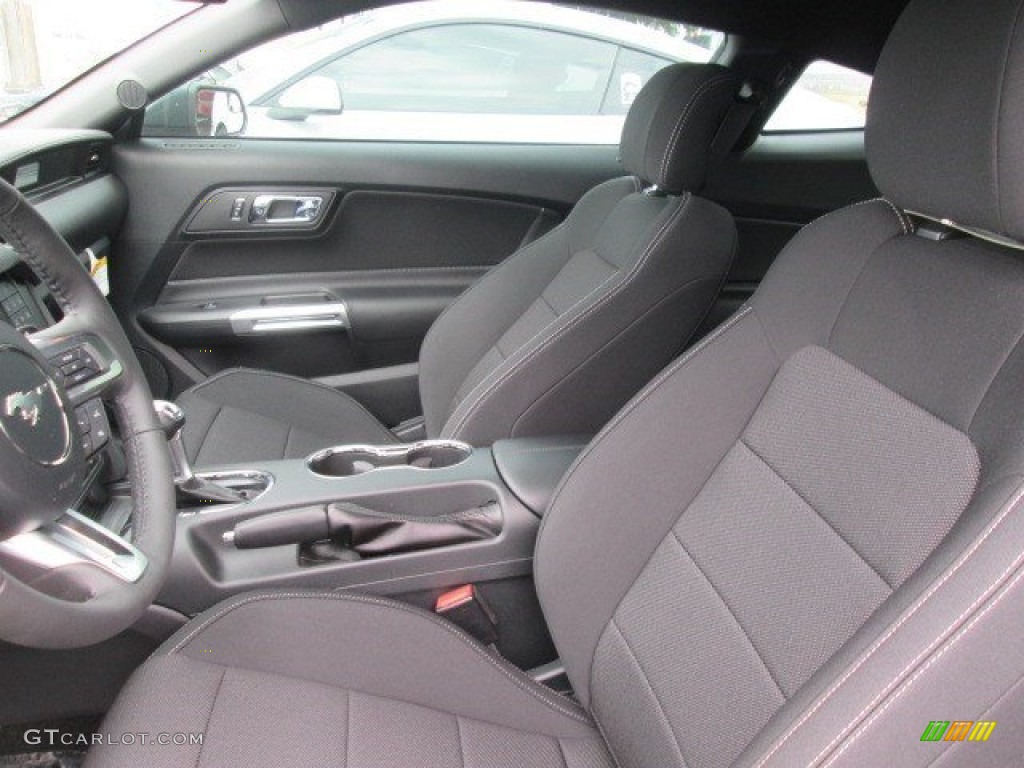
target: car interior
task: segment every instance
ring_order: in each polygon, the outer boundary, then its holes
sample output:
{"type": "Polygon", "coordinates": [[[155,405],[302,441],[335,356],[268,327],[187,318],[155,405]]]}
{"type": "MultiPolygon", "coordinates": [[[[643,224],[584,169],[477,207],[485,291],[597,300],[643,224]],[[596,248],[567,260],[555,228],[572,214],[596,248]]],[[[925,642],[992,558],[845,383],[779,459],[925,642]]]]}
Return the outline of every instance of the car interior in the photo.
{"type": "MultiPolygon", "coordinates": [[[[626,119],[619,154],[626,175],[588,190],[559,226],[514,253],[454,301],[430,327],[423,341],[418,367],[422,425],[419,436],[488,445],[504,438],[578,434],[592,435],[689,340],[707,314],[725,278],[735,250],[736,230],[728,211],[698,196],[713,143],[736,103],[741,81],[722,66],[680,64],[661,69],[637,96],[626,119]]],[[[189,456],[201,465],[302,457],[334,445],[393,443],[397,438],[351,397],[309,381],[244,369],[232,369],[209,378],[178,397],[187,421],[183,439],[189,456]]],[[[192,304],[183,309],[163,310],[165,323],[176,324],[173,312],[195,313],[192,304]]],[[[313,296],[283,307],[306,312],[313,296]]],[[[227,308],[229,324],[252,309],[227,308]]],[[[264,314],[256,323],[281,322],[264,314]]],[[[281,307],[276,303],[255,310],[261,313],[281,307]]],[[[336,310],[347,318],[344,301],[336,310]]]]}
{"type": "MultiPolygon", "coordinates": [[[[1013,131],[1024,128],[1024,0],[601,0],[572,9],[652,18],[718,34],[709,62],[671,61],[644,79],[622,75],[623,121],[618,145],[556,141],[356,139],[249,134],[242,91],[208,73],[257,47],[354,18],[351,34],[384,0],[230,0],[183,3],[176,17],[0,124],[0,670],[0,768],[283,766],[565,767],[1018,766],[1024,748],[1024,422],[1024,155],[1013,131]],[[815,61],[872,77],[864,127],[765,128],[815,61]],[[215,124],[218,104],[240,119],[231,131],[215,124]]],[[[274,106],[289,132],[346,116],[339,86],[314,84],[336,108],[274,106]]],[[[25,19],[27,0],[16,0],[0,19],[25,19]]]]}

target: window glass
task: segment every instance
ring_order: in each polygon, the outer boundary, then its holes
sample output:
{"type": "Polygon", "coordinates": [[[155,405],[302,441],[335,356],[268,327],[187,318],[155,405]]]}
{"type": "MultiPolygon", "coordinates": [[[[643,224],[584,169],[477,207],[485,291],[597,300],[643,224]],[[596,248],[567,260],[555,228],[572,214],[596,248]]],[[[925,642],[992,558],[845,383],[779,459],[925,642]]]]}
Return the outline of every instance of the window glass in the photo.
{"type": "Polygon", "coordinates": [[[613,115],[625,115],[636,95],[649,78],[659,70],[671,63],[671,60],[628,48],[620,48],[610,82],[601,109],[602,114],[613,115]]]}
{"type": "Polygon", "coordinates": [[[224,63],[153,104],[147,111],[144,136],[186,135],[324,139],[617,144],[625,115],[636,93],[657,70],[675,61],[710,61],[724,41],[723,33],[635,14],[532,2],[429,0],[373,9],[265,44],[224,63]],[[233,89],[241,98],[210,92],[211,87],[233,89]],[[208,107],[198,104],[197,92],[205,85],[208,107]]]}
{"type": "Polygon", "coordinates": [[[3,0],[0,8],[0,123],[19,114],[103,61],[195,8],[192,4],[167,0],[3,0]]]}
{"type": "Polygon", "coordinates": [[[339,57],[313,73],[334,78],[343,92],[345,109],[383,111],[517,114],[596,114],[607,85],[616,50],[614,44],[565,33],[513,25],[481,23],[430,27],[397,34],[339,57]]]}
{"type": "Polygon", "coordinates": [[[807,131],[849,129],[860,129],[864,127],[871,79],[869,75],[828,62],[819,60],[808,66],[775,111],[765,127],[765,132],[780,131],[807,131]]]}

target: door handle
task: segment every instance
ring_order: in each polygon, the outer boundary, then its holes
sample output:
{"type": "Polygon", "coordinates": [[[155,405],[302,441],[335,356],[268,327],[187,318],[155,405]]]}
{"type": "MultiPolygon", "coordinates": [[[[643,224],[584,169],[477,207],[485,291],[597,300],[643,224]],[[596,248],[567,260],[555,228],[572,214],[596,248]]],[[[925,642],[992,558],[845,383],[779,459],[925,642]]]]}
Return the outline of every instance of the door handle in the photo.
{"type": "Polygon", "coordinates": [[[319,195],[264,194],[255,197],[249,211],[249,224],[279,225],[314,224],[319,218],[323,209],[324,197],[319,195]]]}

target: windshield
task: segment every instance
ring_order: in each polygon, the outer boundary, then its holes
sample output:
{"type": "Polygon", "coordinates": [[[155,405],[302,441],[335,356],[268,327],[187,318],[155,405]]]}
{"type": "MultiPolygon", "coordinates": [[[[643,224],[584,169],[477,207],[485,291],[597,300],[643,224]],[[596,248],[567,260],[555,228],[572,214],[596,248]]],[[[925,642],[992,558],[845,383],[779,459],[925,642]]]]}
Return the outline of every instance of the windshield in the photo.
{"type": "Polygon", "coordinates": [[[3,0],[0,4],[0,75],[3,79],[0,94],[0,123],[22,112],[95,66],[163,26],[196,8],[194,4],[177,0],[3,0]]]}

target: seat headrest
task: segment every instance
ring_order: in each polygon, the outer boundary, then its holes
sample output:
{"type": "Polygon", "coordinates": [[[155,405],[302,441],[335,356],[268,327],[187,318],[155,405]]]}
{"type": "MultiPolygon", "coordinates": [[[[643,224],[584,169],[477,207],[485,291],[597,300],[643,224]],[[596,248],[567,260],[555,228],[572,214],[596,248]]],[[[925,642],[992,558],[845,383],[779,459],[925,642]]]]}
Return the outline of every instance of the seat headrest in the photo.
{"type": "Polygon", "coordinates": [[[653,75],[637,95],[625,120],[620,145],[620,161],[626,171],[670,194],[697,190],[703,186],[712,145],[726,115],[734,102],[742,81],[738,76],[721,65],[678,63],[664,68],[653,75]]]}
{"type": "Polygon", "coordinates": [[[866,145],[870,171],[880,192],[901,208],[969,230],[979,230],[1019,242],[1024,241],[1024,96],[1024,0],[911,0],[890,36],[877,64],[869,103],[866,145]]]}

